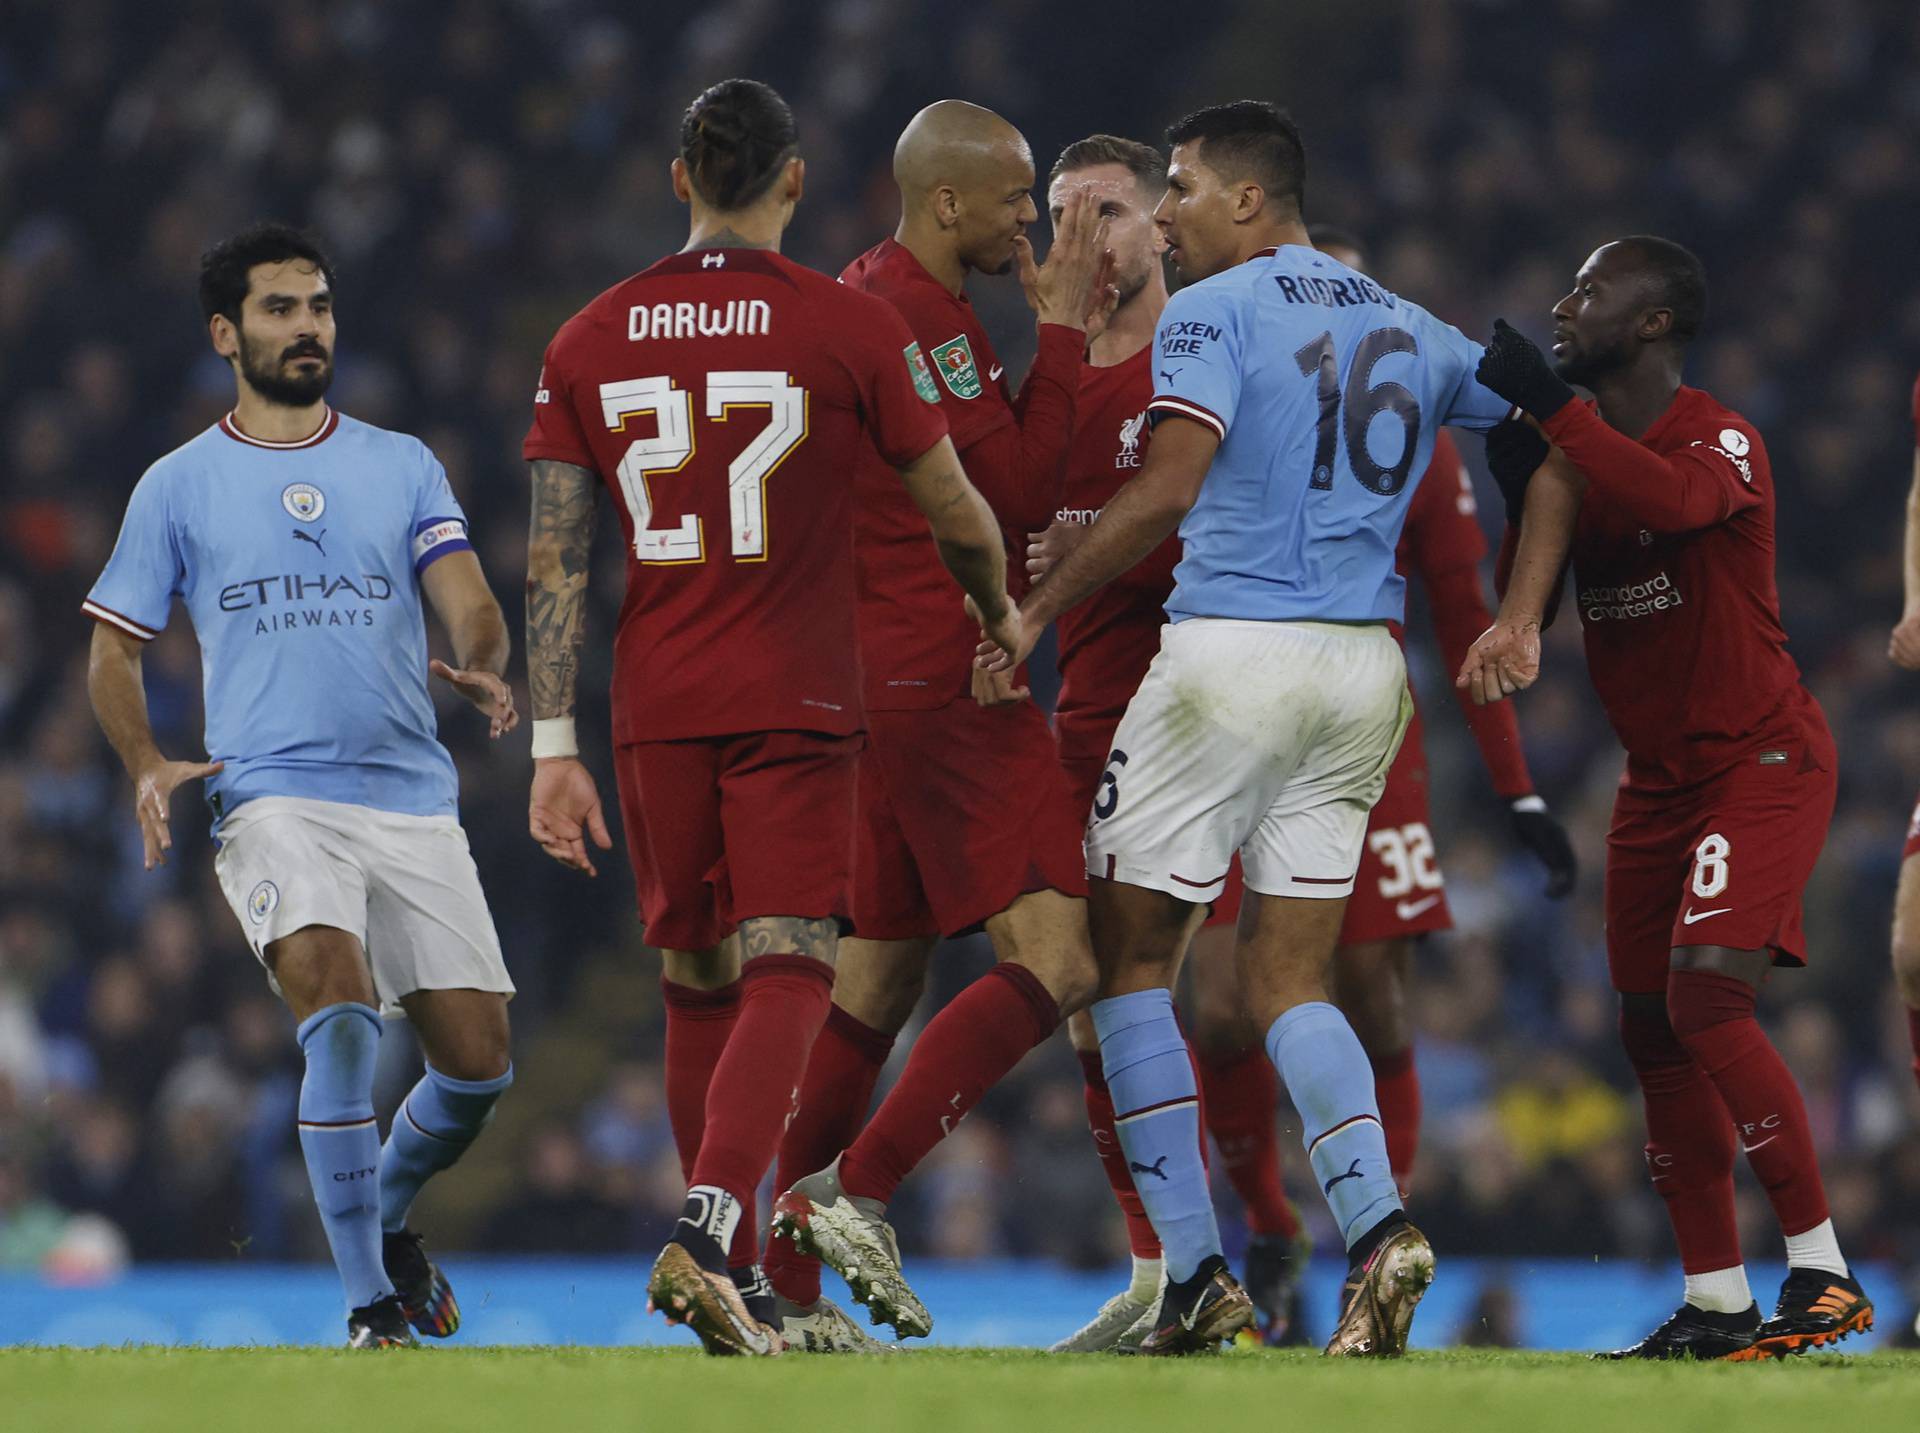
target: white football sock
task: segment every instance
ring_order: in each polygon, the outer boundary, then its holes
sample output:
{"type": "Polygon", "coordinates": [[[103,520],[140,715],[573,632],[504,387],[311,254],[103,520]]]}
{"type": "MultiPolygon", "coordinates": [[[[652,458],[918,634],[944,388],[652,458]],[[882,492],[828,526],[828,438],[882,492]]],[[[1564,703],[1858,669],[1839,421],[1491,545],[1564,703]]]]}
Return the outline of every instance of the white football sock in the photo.
{"type": "Polygon", "coordinates": [[[1788,1235],[1785,1239],[1787,1262],[1791,1268],[1804,1268],[1834,1273],[1847,1278],[1851,1270],[1842,1255],[1830,1217],[1813,1228],[1797,1235],[1788,1235]]]}
{"type": "Polygon", "coordinates": [[[1156,1296],[1161,1286],[1163,1274],[1163,1261],[1158,1258],[1143,1258],[1137,1255],[1132,1258],[1132,1275],[1129,1292],[1132,1298],[1141,1303],[1150,1303],[1156,1296]]]}
{"type": "Polygon", "coordinates": [[[1729,1268],[1685,1276],[1685,1303],[1701,1310],[1722,1313],[1742,1313],[1755,1304],[1743,1265],[1736,1265],[1729,1268]]]}

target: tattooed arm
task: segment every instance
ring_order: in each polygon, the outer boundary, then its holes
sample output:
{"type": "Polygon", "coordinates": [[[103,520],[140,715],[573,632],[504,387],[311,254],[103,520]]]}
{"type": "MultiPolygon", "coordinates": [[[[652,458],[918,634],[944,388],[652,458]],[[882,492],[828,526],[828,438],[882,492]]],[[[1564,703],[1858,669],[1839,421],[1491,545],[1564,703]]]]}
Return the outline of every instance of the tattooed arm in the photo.
{"type": "Polygon", "coordinates": [[[611,846],[593,776],[578,760],[573,721],[580,659],[584,643],[588,578],[598,481],[590,470],[551,459],[531,462],[532,500],[527,583],[527,647],[534,731],[535,768],[529,810],[529,834],[552,858],[589,875],[597,874],[587,850],[588,835],[603,851],[611,846]]]}

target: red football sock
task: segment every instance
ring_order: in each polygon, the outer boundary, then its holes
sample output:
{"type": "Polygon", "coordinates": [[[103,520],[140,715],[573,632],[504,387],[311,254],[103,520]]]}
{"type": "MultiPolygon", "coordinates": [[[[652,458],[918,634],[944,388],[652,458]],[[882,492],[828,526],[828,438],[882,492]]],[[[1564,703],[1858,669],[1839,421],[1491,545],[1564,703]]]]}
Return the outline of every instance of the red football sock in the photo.
{"type": "Polygon", "coordinates": [[[1801,1234],[1826,1220],[1829,1212],[1802,1096],[1788,1068],[1754,1018],[1758,992],[1743,980],[1716,972],[1681,969],[1669,976],[1668,1011],[1675,1034],[1711,1080],[1731,1115],[1754,1174],[1766,1190],[1785,1234],[1801,1234]]]}
{"type": "Polygon", "coordinates": [[[1020,965],[1002,962],[963,990],[925,1027],[900,1078],[861,1135],[841,1159],[840,1181],[848,1193],[887,1202],[903,1179],[1022,1057],[1051,1034],[1060,1021],[1056,1001],[1037,977],[1020,965]]]}
{"type": "Polygon", "coordinates": [[[1907,1011],[1911,1044],[1915,1054],[1913,1069],[1917,1082],[1920,1082],[1920,1009],[1911,1009],[1907,1011]]]}
{"type": "Polygon", "coordinates": [[[1096,1154],[1124,1217],[1132,1256],[1142,1259],[1160,1259],[1162,1248],[1136,1189],[1114,1127],[1115,1112],[1099,1052],[1075,1052],[1083,1070],[1085,1103],[1096,1154]]]}
{"type": "MultiPolygon", "coordinates": [[[[782,1192],[800,1179],[823,1168],[852,1143],[866,1117],[875,1086],[893,1046],[895,1037],[871,1027],[836,1005],[830,1007],[824,1025],[811,1050],[797,1110],[788,1125],[779,1148],[774,1187],[782,1192]]],[[[819,1260],[800,1254],[786,1237],[770,1236],[765,1261],[768,1278],[780,1295],[808,1307],[821,1297],[819,1260]]]]}
{"type": "Polygon", "coordinates": [[[1263,1049],[1256,1047],[1222,1057],[1203,1057],[1198,1061],[1206,1126],[1217,1144],[1229,1182],[1242,1200],[1249,1232],[1257,1236],[1297,1237],[1300,1229],[1296,1213],[1285,1196],[1282,1180],[1277,1125],[1279,1102],[1278,1075],[1263,1049]]]}
{"type": "Polygon", "coordinates": [[[1656,997],[1623,999],[1620,1027],[1623,1043],[1643,1092],[1648,1136],[1645,1152],[1653,1188],[1665,1201],[1686,1274],[1696,1274],[1731,1268],[1742,1263],[1734,1206],[1733,1165],[1735,1141],[1731,1118],[1711,1081],[1678,1041],[1656,997]]]}
{"type": "Polygon", "coordinates": [[[747,1204],[770,1165],[792,1108],[793,1093],[802,1082],[810,1049],[826,1015],[831,996],[832,968],[819,960],[795,954],[770,954],[749,960],[740,981],[739,1011],[725,1049],[714,1069],[705,1109],[706,1125],[689,1184],[717,1186],[747,1204]]]}
{"type": "MultiPolygon", "coordinates": [[[[706,1099],[716,1065],[733,1030],[740,1003],[739,981],[709,992],[681,985],[663,978],[661,982],[666,1012],[665,1085],[669,1119],[684,1177],[689,1183],[704,1132],[706,1099]]],[[[743,1202],[742,1216],[728,1253],[729,1267],[740,1268],[755,1264],[758,1255],[756,1198],[750,1192],[743,1202]]]]}
{"type": "Polygon", "coordinates": [[[1418,1146],[1421,1114],[1421,1093],[1413,1049],[1411,1045],[1398,1053],[1371,1059],[1375,1080],[1377,1102],[1381,1117],[1392,1175],[1403,1191],[1409,1186],[1418,1146]]]}

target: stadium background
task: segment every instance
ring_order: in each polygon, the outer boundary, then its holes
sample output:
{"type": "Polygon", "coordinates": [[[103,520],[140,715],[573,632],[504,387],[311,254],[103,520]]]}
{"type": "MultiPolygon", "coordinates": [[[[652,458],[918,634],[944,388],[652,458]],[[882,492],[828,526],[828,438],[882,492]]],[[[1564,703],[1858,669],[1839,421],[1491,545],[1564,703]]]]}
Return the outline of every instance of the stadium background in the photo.
{"type": "MultiPolygon", "coordinates": [[[[1190,3],[1151,19],[1085,0],[933,6],[723,0],[693,8],[540,0],[396,5],[14,0],[0,14],[0,1153],[0,1273],[79,1276],[116,1260],[248,1263],[325,1257],[292,1133],[298,1052],[217,891],[197,802],[177,801],[174,862],[145,876],[124,780],[87,710],[82,595],[102,564],[137,474],[229,406],[231,375],[208,351],[192,292],[198,251],[216,236],[262,214],[311,224],[336,256],[341,330],[334,401],[360,418],[420,434],[446,462],[518,641],[527,497],[518,451],[544,339],[584,299],[684,241],[665,177],[679,109],[704,83],[739,72],[776,83],[798,110],[810,182],[787,252],[830,271],[892,229],[891,138],[921,103],[952,94],[994,106],[1026,130],[1042,172],[1064,143],[1099,128],[1148,138],[1193,104],[1244,94],[1282,99],[1300,118],[1310,151],[1309,217],[1358,230],[1380,278],[1476,335],[1503,313],[1538,335],[1579,260],[1604,238],[1647,229],[1684,240],[1707,261],[1715,308],[1689,374],[1760,425],[1780,479],[1780,585],[1794,651],[1838,732],[1842,801],[1807,909],[1813,969],[1775,979],[1762,1010],[1805,1089],[1839,1227],[1855,1255],[1920,1265],[1920,1114],[1885,960],[1901,833],[1920,770],[1920,702],[1883,653],[1900,605],[1899,534],[1912,437],[1906,393],[1920,355],[1911,168],[1920,141],[1920,10],[1895,0],[1801,6],[1764,0],[1190,3]]],[[[1576,836],[1584,873],[1570,902],[1545,903],[1537,869],[1511,845],[1429,645],[1411,644],[1435,776],[1435,826],[1458,928],[1421,952],[1416,1007],[1427,1116],[1415,1204],[1446,1254],[1667,1262],[1670,1236],[1641,1171],[1639,1113],[1614,1035],[1599,916],[1601,834],[1619,763],[1567,620],[1549,636],[1547,676],[1519,707],[1537,784],[1576,836]]],[[[543,860],[525,836],[526,737],[490,751],[481,724],[441,695],[444,738],[460,762],[464,817],[516,979],[517,1085],[491,1134],[420,1210],[437,1245],[507,1253],[650,1253],[678,1207],[680,1182],[660,1094],[658,991],[618,851],[588,883],[543,860]]],[[[911,1256],[1106,1266],[1126,1247],[1085,1138],[1077,1072],[1061,1044],[1032,1056],[905,1188],[896,1219],[911,1256]]],[[[170,755],[200,752],[197,650],[179,617],[146,657],[154,726],[170,755]]],[[[603,519],[583,726],[604,787],[608,643],[622,572],[603,519]]],[[[1010,280],[971,288],[1013,373],[1023,371],[1032,325],[1010,280]]],[[[1758,1259],[1775,1258],[1773,1222],[1743,1170],[1741,1217],[1758,1259]]],[[[985,952],[948,948],[930,1002],[972,978],[985,952]]],[[[387,1041],[384,1114],[409,1079],[403,1041],[387,1041]]],[[[1305,1179],[1293,1181],[1326,1246],[1330,1231],[1305,1179]]]]}

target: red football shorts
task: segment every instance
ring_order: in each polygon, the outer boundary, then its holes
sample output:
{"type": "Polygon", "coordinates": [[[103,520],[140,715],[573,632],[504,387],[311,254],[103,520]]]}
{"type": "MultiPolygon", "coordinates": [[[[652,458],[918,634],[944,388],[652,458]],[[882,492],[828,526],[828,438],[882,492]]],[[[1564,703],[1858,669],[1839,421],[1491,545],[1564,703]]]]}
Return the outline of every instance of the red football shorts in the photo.
{"type": "Polygon", "coordinates": [[[989,710],[964,697],[936,710],[869,712],[869,748],[860,763],[854,848],[853,919],[857,936],[886,940],[957,934],[978,926],[1028,892],[1049,889],[1084,898],[1086,883],[1083,847],[1085,808],[1071,799],[1045,717],[1031,702],[989,710]]]}
{"type": "MultiPolygon", "coordinates": [[[[1353,894],[1348,901],[1340,938],[1341,945],[1409,938],[1452,926],[1429,824],[1428,780],[1420,718],[1416,713],[1407,731],[1381,797],[1371,814],[1353,894]]],[[[1086,811],[1096,794],[1105,758],[1062,757],[1075,807],[1086,811]]],[[[1237,856],[1220,897],[1213,902],[1204,928],[1236,925],[1245,889],[1237,856]]],[[[1063,739],[1062,749],[1088,750],[1088,733],[1075,731],[1071,745],[1063,739]]]]}
{"type": "Polygon", "coordinates": [[[1836,754],[1830,733],[1816,709],[1801,729],[1745,756],[1738,764],[1690,788],[1654,793],[1623,786],[1617,795],[1608,846],[1605,892],[1608,960],[1616,991],[1653,994],[1667,989],[1671,949],[1682,946],[1715,946],[1738,950],[1772,949],[1776,966],[1805,964],[1801,895],[1826,838],[1837,795],[1836,754]]]}
{"type": "Polygon", "coordinates": [[[615,767],[623,818],[646,940],[660,949],[701,950],[718,944],[745,918],[767,916],[848,917],[857,771],[865,738],[794,731],[773,731],[708,738],[624,744],[615,749],[615,767]]]}

